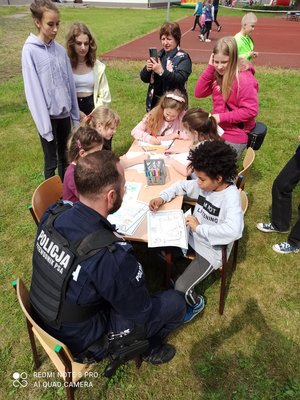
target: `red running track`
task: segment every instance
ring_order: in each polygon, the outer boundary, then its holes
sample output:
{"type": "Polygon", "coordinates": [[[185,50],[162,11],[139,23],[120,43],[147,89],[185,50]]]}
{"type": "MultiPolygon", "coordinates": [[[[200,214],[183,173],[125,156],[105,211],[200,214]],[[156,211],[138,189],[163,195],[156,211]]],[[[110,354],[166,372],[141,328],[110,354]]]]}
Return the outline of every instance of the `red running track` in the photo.
{"type": "MultiPolygon", "coordinates": [[[[259,52],[259,57],[254,61],[255,65],[273,67],[296,68],[300,68],[300,21],[289,21],[282,17],[276,18],[259,18],[259,19],[252,37],[255,44],[255,50],[259,52]]],[[[200,42],[198,37],[199,33],[198,28],[192,32],[190,30],[193,25],[194,17],[190,16],[179,21],[182,33],[181,47],[189,53],[193,63],[207,63],[213,48],[217,40],[222,36],[233,35],[240,30],[241,17],[218,17],[218,21],[223,26],[219,34],[214,23],[210,35],[211,43],[200,42]]],[[[154,47],[161,48],[158,31],[155,31],[99,56],[102,60],[109,59],[121,59],[146,60],[148,57],[148,47],[154,47]]]]}

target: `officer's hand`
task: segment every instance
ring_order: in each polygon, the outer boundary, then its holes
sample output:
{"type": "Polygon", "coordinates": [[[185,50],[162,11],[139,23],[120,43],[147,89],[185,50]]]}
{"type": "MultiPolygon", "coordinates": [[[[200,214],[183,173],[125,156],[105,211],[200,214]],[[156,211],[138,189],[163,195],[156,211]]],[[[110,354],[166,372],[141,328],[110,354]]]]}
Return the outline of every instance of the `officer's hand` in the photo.
{"type": "Polygon", "coordinates": [[[155,198],[151,200],[150,199],[149,205],[149,209],[154,212],[159,211],[157,210],[161,207],[160,206],[164,204],[164,200],[160,197],[156,198],[155,198]]]}

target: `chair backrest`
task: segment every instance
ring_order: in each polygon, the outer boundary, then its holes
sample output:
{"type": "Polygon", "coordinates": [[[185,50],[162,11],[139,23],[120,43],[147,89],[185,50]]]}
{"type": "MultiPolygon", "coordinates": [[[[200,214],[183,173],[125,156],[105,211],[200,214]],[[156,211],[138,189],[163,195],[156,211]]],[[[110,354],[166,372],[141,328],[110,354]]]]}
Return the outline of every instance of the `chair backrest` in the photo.
{"type": "Polygon", "coordinates": [[[249,171],[249,170],[253,163],[255,158],[255,151],[252,149],[254,148],[249,147],[246,152],[245,156],[243,160],[243,169],[238,173],[237,184],[238,188],[239,188],[243,189],[245,185],[247,175],[249,171]]]}
{"type": "Polygon", "coordinates": [[[242,209],[244,214],[246,213],[248,206],[248,197],[246,193],[245,193],[243,189],[242,191],[240,188],[241,201],[242,209]]]}
{"type": "Polygon", "coordinates": [[[56,175],[46,180],[39,185],[35,190],[32,197],[32,205],[33,217],[38,224],[43,214],[48,207],[56,202],[62,198],[63,190],[63,185],[60,177],[56,175]]]}
{"type": "Polygon", "coordinates": [[[76,363],[73,358],[67,346],[63,343],[53,337],[48,333],[41,328],[35,321],[32,316],[28,290],[25,285],[21,279],[17,279],[16,287],[17,297],[22,310],[27,320],[31,326],[32,331],[40,343],[59,372],[61,376],[65,379],[65,365],[62,361],[55,349],[57,346],[63,350],[69,362],[72,366],[72,380],[74,383],[80,379],[84,374],[84,372],[90,370],[92,365],[76,363]]]}

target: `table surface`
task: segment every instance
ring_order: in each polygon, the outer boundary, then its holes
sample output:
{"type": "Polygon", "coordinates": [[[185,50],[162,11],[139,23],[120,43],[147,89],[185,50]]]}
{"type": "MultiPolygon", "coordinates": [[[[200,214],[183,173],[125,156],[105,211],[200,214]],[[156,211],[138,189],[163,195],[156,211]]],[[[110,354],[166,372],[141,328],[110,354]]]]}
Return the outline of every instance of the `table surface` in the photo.
{"type": "MultiPolygon", "coordinates": [[[[159,197],[159,193],[164,189],[167,188],[176,181],[186,179],[185,177],[178,172],[171,166],[166,165],[167,173],[166,181],[164,185],[148,185],[145,174],[140,172],[132,167],[125,170],[125,179],[129,182],[141,182],[142,186],[138,196],[138,200],[148,203],[152,198],[159,197]]],[[[145,217],[132,236],[125,237],[129,240],[143,242],[148,242],[147,231],[147,218],[145,217]]],[[[172,151],[177,152],[188,152],[191,145],[191,141],[185,140],[176,140],[172,147],[172,151]]],[[[159,210],[168,210],[181,209],[183,198],[183,196],[176,196],[172,201],[163,205],[159,210]]],[[[138,141],[134,141],[128,152],[138,152],[142,151],[141,147],[138,145],[138,141]]],[[[158,154],[163,153],[166,149],[154,148],[150,152],[158,154]]]]}

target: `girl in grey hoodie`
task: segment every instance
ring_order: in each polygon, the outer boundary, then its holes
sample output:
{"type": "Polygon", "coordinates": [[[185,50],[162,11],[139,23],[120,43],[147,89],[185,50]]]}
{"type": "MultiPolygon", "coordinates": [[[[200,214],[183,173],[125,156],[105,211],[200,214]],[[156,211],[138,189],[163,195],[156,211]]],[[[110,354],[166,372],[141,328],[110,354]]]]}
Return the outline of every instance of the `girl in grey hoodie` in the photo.
{"type": "Polygon", "coordinates": [[[59,26],[59,12],[52,0],[36,0],[29,6],[38,32],[37,36],[31,33],[24,44],[22,52],[22,69],[26,99],[31,113],[39,133],[44,154],[44,174],[46,179],[54,175],[57,167],[59,176],[63,179],[65,170],[67,166],[66,153],[66,144],[72,123],[76,126],[79,122],[79,112],[73,76],[69,59],[64,48],[55,41],[59,26]]]}

